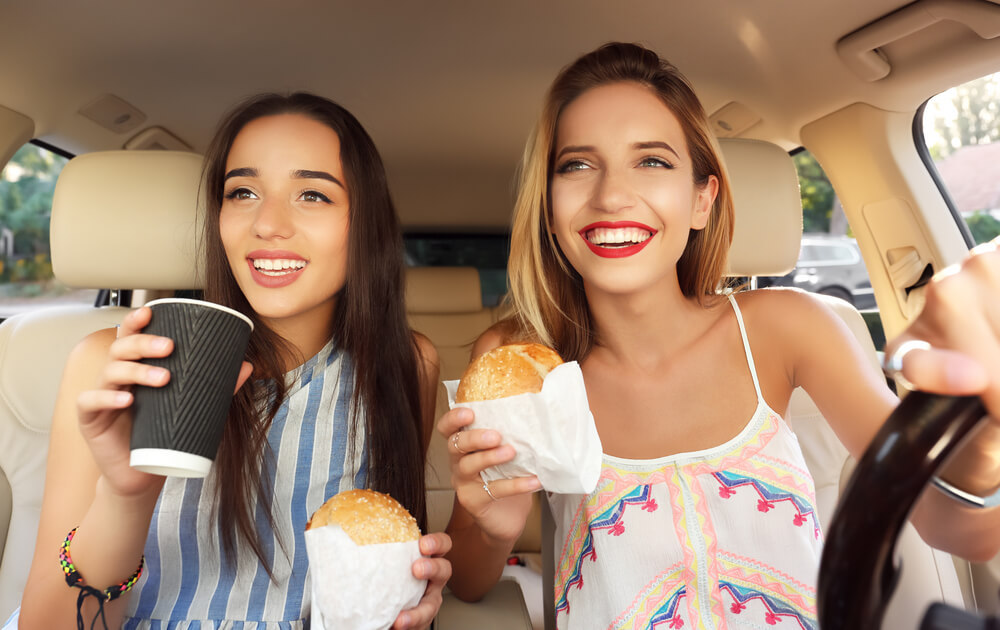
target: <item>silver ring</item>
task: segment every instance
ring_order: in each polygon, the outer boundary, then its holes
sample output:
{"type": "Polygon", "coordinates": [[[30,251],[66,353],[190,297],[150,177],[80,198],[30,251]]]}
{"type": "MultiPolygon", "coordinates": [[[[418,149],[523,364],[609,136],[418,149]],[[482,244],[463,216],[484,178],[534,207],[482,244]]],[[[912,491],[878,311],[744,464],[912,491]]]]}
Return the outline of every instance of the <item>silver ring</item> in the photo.
{"type": "Polygon", "coordinates": [[[928,350],[932,348],[929,343],[925,341],[917,339],[912,339],[904,342],[897,347],[894,352],[889,355],[885,355],[883,359],[883,372],[887,377],[895,379],[900,385],[909,390],[916,389],[915,385],[911,382],[902,374],[903,360],[906,355],[913,350],[928,350]]]}
{"type": "Polygon", "coordinates": [[[460,432],[455,432],[453,435],[451,440],[453,448],[460,454],[464,455],[469,453],[460,448],[458,445],[458,441],[460,432]]]}
{"type": "Polygon", "coordinates": [[[483,484],[483,488],[485,491],[489,496],[492,501],[497,501],[497,499],[492,493],[489,487],[489,482],[484,482],[483,484]]]}

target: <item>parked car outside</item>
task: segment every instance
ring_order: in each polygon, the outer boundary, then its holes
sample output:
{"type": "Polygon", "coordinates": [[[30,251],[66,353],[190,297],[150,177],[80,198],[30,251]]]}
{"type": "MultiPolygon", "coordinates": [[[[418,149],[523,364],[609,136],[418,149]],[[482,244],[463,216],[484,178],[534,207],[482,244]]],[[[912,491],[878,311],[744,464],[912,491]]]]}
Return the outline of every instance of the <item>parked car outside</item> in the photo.
{"type": "Polygon", "coordinates": [[[868,273],[855,239],[845,236],[806,232],[803,236],[800,255],[795,268],[787,276],[758,278],[758,286],[793,286],[809,291],[842,298],[860,309],[875,308],[875,300],[868,273]]]}

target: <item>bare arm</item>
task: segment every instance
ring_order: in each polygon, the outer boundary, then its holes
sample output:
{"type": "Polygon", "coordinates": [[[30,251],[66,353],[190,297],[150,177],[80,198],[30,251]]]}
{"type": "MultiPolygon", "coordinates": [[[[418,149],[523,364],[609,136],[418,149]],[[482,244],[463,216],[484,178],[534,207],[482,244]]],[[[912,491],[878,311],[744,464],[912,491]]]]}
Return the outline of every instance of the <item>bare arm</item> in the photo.
{"type": "MultiPolygon", "coordinates": [[[[854,337],[839,318],[810,296],[798,295],[792,304],[783,304],[782,312],[784,353],[789,359],[788,367],[793,386],[801,386],[809,393],[840,439],[855,458],[859,458],[898,401],[886,386],[883,375],[871,366],[854,337]]],[[[930,545],[973,560],[982,560],[993,556],[1000,544],[1000,510],[969,510],[934,489],[924,492],[910,518],[921,535],[930,545]]],[[[983,482],[1000,485],[1000,465],[996,459],[1000,448],[1000,431],[993,422],[952,459],[961,469],[952,464],[946,473],[949,479],[960,480],[964,487],[980,489],[983,482]]],[[[930,383],[913,380],[925,390],[951,394],[979,393],[965,390],[956,383],[930,383]]],[[[942,289],[938,286],[930,289],[928,302],[929,310],[920,318],[941,317],[941,296],[934,295],[942,289]]],[[[941,321],[935,330],[967,329],[966,314],[948,314],[949,322],[941,321]]],[[[953,339],[932,341],[937,347],[966,348],[988,341],[988,335],[980,334],[977,341],[959,342],[953,339]]],[[[966,304],[964,310],[975,312],[977,308],[966,299],[952,297],[946,299],[966,304]]],[[[921,338],[932,336],[929,328],[921,338]]]]}
{"type": "MultiPolygon", "coordinates": [[[[457,408],[444,414],[438,424],[438,429],[449,442],[448,448],[451,460],[452,484],[457,493],[451,518],[446,530],[453,540],[452,552],[447,556],[453,564],[453,578],[449,584],[453,592],[463,600],[474,601],[483,597],[499,579],[515,542],[523,530],[531,507],[531,493],[541,488],[536,477],[493,481],[489,489],[496,501],[485,491],[479,474],[484,468],[514,459],[514,449],[509,445],[500,446],[502,438],[495,430],[461,430],[473,422],[473,414],[469,409],[457,408]]],[[[472,359],[502,344],[505,339],[495,325],[478,339],[472,350],[472,359]]]]}
{"type": "MultiPolygon", "coordinates": [[[[72,560],[88,584],[100,590],[127,579],[137,568],[162,479],[146,475],[125,480],[133,486],[111,487],[102,477],[89,442],[84,436],[100,432],[102,424],[113,423],[97,447],[110,455],[121,443],[123,430],[126,448],[130,421],[113,412],[131,404],[131,394],[112,388],[94,391],[109,364],[108,355],[116,334],[113,329],[95,333],[83,341],[70,355],[57,399],[52,427],[42,510],[34,558],[22,602],[20,628],[75,628],[78,590],[67,585],[57,558],[59,546],[71,528],[80,526],[71,546],[72,560]],[[107,413],[100,417],[88,417],[85,426],[77,399],[90,399],[83,405],[104,405],[107,413]]],[[[127,595],[104,607],[110,626],[120,625],[127,595]]],[[[97,611],[96,601],[90,597],[83,611],[85,619],[90,620],[97,611]]]]}

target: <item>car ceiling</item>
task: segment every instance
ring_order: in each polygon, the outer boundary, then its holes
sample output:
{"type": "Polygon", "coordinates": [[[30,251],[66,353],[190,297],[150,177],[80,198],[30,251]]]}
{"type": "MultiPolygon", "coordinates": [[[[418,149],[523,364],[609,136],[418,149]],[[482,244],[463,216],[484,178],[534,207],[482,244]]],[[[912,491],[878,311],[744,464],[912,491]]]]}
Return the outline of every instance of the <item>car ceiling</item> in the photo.
{"type": "Polygon", "coordinates": [[[173,0],[169,2],[24,0],[0,3],[0,104],[33,118],[36,137],[73,153],[120,148],[137,130],[122,134],[108,132],[76,111],[105,93],[122,98],[148,116],[141,128],[160,125],[201,153],[219,116],[241,98],[262,91],[309,90],[339,101],[359,117],[382,151],[403,222],[411,229],[503,229],[508,222],[514,169],[549,82],[571,59],[609,40],[637,41],[652,47],[687,74],[710,113],[735,100],[762,118],[741,135],[774,141],[788,149],[798,146],[801,126],[858,101],[892,111],[912,111],[929,96],[958,82],[1000,69],[1000,39],[969,38],[969,29],[949,20],[883,48],[894,68],[886,79],[870,82],[855,75],[837,54],[836,43],[846,35],[905,5],[897,0],[703,0],[697,1],[515,0],[487,3],[474,0],[358,1],[173,0]]]}

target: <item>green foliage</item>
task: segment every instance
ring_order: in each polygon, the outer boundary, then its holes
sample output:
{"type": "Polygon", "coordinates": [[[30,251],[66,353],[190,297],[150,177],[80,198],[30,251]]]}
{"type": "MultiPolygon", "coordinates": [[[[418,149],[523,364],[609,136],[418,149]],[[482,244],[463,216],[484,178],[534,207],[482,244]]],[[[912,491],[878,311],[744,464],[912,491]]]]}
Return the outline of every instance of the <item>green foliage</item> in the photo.
{"type": "Polygon", "coordinates": [[[64,158],[28,143],[16,152],[0,180],[0,227],[10,230],[14,234],[13,252],[4,252],[6,259],[0,259],[0,281],[37,281],[51,279],[51,264],[49,258],[49,228],[52,198],[56,180],[66,162],[64,158]]]}
{"type": "Polygon", "coordinates": [[[990,214],[982,211],[978,211],[965,217],[966,223],[972,234],[976,244],[984,243],[1000,235],[1000,221],[990,214]]]}
{"type": "Polygon", "coordinates": [[[803,211],[803,231],[808,232],[829,232],[832,210],[835,198],[833,188],[820,165],[812,154],[804,150],[797,153],[792,157],[798,172],[803,211]]]}
{"type": "Polygon", "coordinates": [[[985,144],[1000,140],[1000,74],[992,74],[960,85],[933,98],[929,104],[927,113],[932,116],[933,131],[937,134],[937,139],[929,148],[931,156],[935,161],[939,161],[959,148],[972,145],[985,144]]]}

